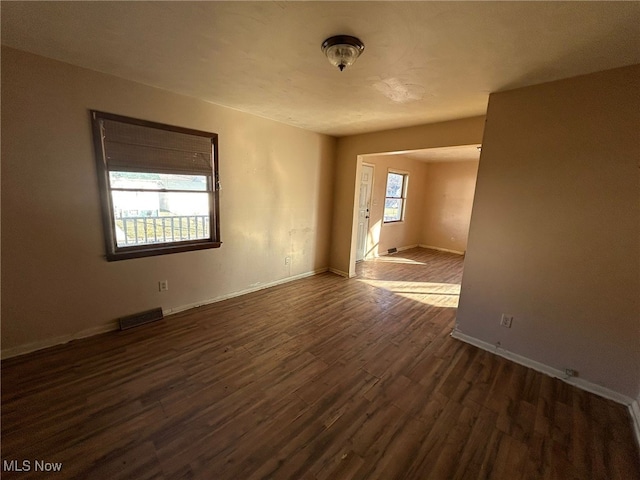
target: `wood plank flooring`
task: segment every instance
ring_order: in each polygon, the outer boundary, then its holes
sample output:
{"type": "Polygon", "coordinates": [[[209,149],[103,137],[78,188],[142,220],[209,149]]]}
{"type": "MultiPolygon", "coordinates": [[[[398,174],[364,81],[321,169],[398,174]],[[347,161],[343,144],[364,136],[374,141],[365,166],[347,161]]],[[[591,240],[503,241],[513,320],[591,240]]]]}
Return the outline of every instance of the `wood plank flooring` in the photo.
{"type": "Polygon", "coordinates": [[[626,408],[450,338],[462,269],[461,256],[415,248],[391,257],[359,263],[357,279],[346,279],[327,273],[179,314],[157,323],[122,332],[113,332],[2,362],[2,461],[30,460],[30,472],[3,472],[3,478],[45,478],[43,472],[34,472],[35,460],[62,463],[62,471],[47,478],[114,479],[287,479],[304,480],[375,479],[640,479],[640,461],[626,408]]]}

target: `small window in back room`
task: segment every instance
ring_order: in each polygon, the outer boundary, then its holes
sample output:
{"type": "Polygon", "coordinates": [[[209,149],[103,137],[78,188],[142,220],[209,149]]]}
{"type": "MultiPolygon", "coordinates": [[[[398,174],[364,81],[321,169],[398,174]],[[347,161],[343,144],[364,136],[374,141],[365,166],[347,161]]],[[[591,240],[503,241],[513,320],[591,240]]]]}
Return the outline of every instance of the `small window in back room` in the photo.
{"type": "Polygon", "coordinates": [[[155,123],[96,111],[92,111],[94,139],[101,197],[107,260],[118,260],[217,247],[221,246],[219,224],[217,134],[155,123]]]}
{"type": "Polygon", "coordinates": [[[384,212],[384,223],[401,222],[404,218],[408,178],[408,174],[406,173],[395,172],[389,171],[387,177],[384,212]]]}

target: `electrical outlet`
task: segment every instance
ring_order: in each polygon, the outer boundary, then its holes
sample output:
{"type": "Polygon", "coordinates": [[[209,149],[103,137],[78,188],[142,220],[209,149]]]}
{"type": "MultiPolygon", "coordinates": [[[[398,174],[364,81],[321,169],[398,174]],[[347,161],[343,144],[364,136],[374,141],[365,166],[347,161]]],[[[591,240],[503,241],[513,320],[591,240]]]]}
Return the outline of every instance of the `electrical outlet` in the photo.
{"type": "Polygon", "coordinates": [[[513,319],[513,315],[506,314],[502,314],[500,322],[500,325],[506,328],[511,328],[513,319]]]}
{"type": "Polygon", "coordinates": [[[285,256],[285,265],[290,265],[291,261],[291,257],[287,256],[286,258],[285,256]]]}
{"type": "Polygon", "coordinates": [[[565,375],[568,377],[576,377],[577,375],[577,371],[573,369],[569,368],[565,368],[565,375]]]}
{"type": "Polygon", "coordinates": [[[167,291],[168,291],[168,282],[167,280],[163,280],[158,282],[158,287],[160,292],[167,291]]]}

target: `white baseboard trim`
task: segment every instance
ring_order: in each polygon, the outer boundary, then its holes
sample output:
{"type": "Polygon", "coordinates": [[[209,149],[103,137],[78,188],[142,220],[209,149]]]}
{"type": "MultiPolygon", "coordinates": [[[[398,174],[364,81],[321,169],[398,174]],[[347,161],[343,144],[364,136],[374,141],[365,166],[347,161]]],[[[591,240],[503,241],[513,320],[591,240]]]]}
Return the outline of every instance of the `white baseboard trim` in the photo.
{"type": "Polygon", "coordinates": [[[465,255],[465,251],[460,251],[443,248],[434,246],[419,244],[418,246],[422,248],[430,249],[444,252],[457,254],[460,255],[465,255]]]}
{"type": "Polygon", "coordinates": [[[22,355],[58,345],[66,344],[71,341],[89,337],[119,329],[119,325],[118,321],[110,321],[108,323],[83,330],[74,334],[69,334],[29,343],[6,349],[3,348],[0,352],[0,357],[2,360],[22,355]]]}
{"type": "MultiPolygon", "coordinates": [[[[72,334],[64,335],[25,344],[10,348],[0,350],[0,358],[4,360],[10,358],[55,346],[67,343],[71,341],[89,337],[119,329],[119,324],[116,319],[105,324],[97,326],[72,334]]],[[[261,290],[319,274],[329,271],[328,267],[319,269],[259,285],[246,289],[199,302],[162,310],[165,317],[191,309],[225,300],[261,290]]]]}
{"type": "Polygon", "coordinates": [[[401,252],[407,250],[418,247],[419,245],[417,244],[413,244],[415,245],[411,245],[400,247],[396,247],[397,250],[398,251],[390,254],[388,251],[382,252],[378,252],[375,257],[379,257],[383,256],[392,255],[395,253],[401,252]]]}
{"type": "Polygon", "coordinates": [[[451,334],[452,337],[519,364],[563,381],[583,390],[614,401],[621,404],[628,406],[632,405],[633,399],[627,396],[604,387],[576,377],[567,377],[563,371],[554,368],[517,354],[511,352],[463,333],[454,328],[451,334]]]}
{"type": "Polygon", "coordinates": [[[634,429],[634,431],[638,447],[640,448],[640,406],[639,401],[640,403],[640,397],[639,399],[633,400],[629,407],[630,412],[634,429]]]}
{"type": "Polygon", "coordinates": [[[252,286],[250,288],[234,292],[198,302],[190,304],[167,309],[163,309],[163,313],[168,316],[199,307],[219,302],[251,293],[279,285],[327,272],[329,268],[322,268],[274,281],[252,286]]]}

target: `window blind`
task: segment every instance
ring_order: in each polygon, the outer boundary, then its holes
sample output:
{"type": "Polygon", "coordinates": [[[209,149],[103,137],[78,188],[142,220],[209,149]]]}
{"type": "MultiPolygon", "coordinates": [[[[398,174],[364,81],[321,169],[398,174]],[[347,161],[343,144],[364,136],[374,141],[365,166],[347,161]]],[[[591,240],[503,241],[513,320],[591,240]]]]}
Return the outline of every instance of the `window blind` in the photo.
{"type": "Polygon", "coordinates": [[[202,136],[185,133],[154,128],[107,119],[101,119],[101,123],[106,164],[108,169],[112,171],[133,171],[155,173],[162,173],[212,175],[213,167],[212,162],[214,145],[211,137],[202,136]]]}

